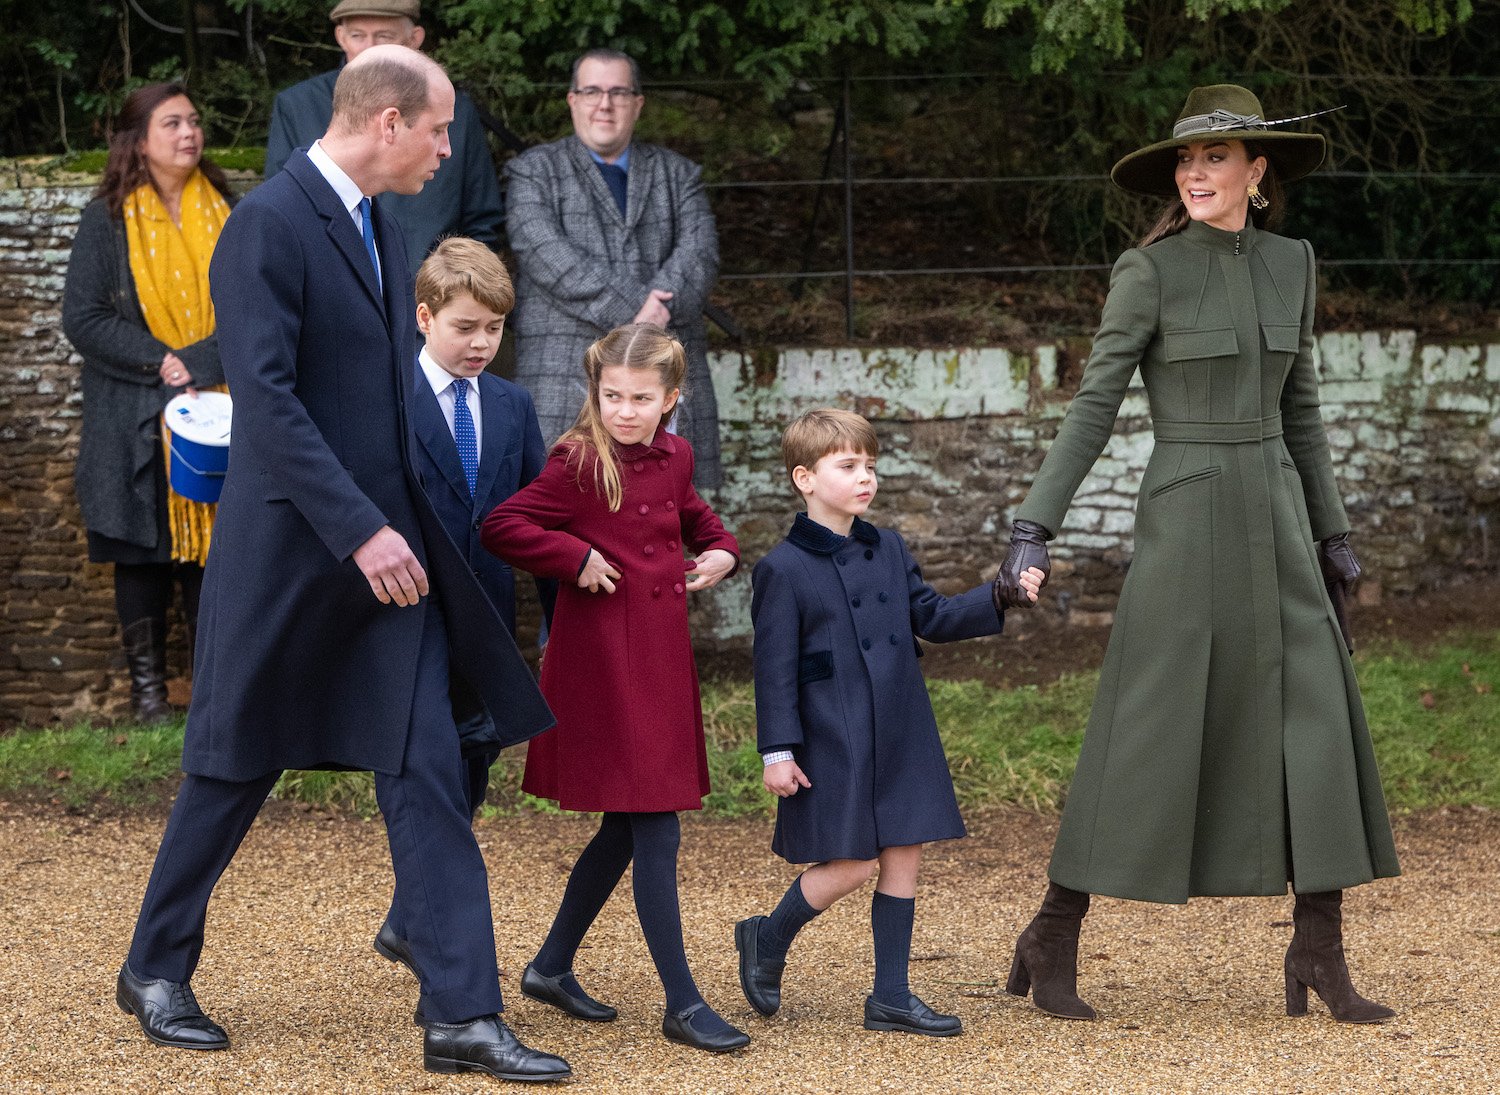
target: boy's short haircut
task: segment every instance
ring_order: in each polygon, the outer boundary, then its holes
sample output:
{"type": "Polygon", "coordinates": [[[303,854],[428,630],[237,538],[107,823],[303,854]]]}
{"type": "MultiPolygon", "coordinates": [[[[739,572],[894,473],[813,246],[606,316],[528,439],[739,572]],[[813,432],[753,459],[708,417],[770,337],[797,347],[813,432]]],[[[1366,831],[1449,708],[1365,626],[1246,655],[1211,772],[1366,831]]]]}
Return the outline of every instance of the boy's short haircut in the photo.
{"type": "Polygon", "coordinates": [[[795,468],[801,465],[810,469],[824,456],[834,451],[848,451],[878,457],[880,444],[873,428],[865,418],[855,413],[836,408],[819,408],[805,413],[793,421],[783,433],[782,449],[786,470],[795,495],[800,499],[802,495],[791,478],[795,468]]]}
{"type": "Polygon", "coordinates": [[[460,294],[467,293],[483,306],[505,317],[514,307],[515,295],[511,280],[502,262],[486,245],[466,237],[455,236],[442,239],[418,269],[415,281],[416,303],[425,304],[434,315],[460,294]]]}

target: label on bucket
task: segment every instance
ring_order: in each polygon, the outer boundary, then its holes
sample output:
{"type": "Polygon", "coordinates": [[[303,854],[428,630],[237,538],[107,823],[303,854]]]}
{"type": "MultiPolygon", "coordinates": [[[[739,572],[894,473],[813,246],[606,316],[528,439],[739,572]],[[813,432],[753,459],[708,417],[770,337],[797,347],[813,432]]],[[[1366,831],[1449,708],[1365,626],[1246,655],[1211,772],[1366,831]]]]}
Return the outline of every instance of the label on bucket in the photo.
{"type": "Polygon", "coordinates": [[[169,429],[178,437],[197,444],[213,447],[229,447],[231,431],[232,401],[228,393],[208,391],[199,393],[196,397],[183,393],[170,400],[165,409],[164,416],[169,429]]]}

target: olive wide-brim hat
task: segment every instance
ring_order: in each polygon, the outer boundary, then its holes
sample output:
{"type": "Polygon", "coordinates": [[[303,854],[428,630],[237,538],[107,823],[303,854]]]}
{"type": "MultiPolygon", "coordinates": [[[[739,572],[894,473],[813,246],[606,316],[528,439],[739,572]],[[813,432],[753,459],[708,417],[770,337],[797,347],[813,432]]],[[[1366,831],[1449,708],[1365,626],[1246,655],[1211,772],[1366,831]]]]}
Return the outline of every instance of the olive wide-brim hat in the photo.
{"type": "Polygon", "coordinates": [[[1326,142],[1322,134],[1288,131],[1276,127],[1314,115],[1266,122],[1258,97],[1239,85],[1221,84],[1195,88],[1191,92],[1169,138],[1143,147],[1117,161],[1110,174],[1114,183],[1127,191],[1159,197],[1179,196],[1174,178],[1178,148],[1192,141],[1256,141],[1273,165],[1278,179],[1283,183],[1305,176],[1320,166],[1326,155],[1326,142]]]}

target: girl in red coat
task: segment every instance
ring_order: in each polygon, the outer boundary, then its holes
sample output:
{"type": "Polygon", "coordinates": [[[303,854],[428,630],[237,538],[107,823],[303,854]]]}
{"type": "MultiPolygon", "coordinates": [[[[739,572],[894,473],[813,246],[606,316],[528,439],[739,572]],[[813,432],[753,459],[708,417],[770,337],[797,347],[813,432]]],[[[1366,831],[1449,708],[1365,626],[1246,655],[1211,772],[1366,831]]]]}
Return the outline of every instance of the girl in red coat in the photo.
{"type": "Polygon", "coordinates": [[[719,1053],[746,1045],[750,1038],[707,1007],[690,973],[684,952],[676,879],[680,810],[699,809],[709,786],[697,675],[689,636],[686,594],[714,586],[738,566],[738,544],[692,487],[693,453],[687,442],[663,428],[678,400],[687,365],[681,344],[655,325],[633,324],[616,329],[591,346],[584,358],[589,394],[573,428],[562,436],[539,477],[492,511],[481,530],[484,546],[514,566],[561,582],[540,683],[558,724],[529,744],[523,789],[568,809],[604,813],[600,829],[575,864],[550,933],[520,982],[523,993],[587,1021],[612,1021],[617,1011],[586,994],[571,969],[577,948],[629,864],[633,864],[633,890],[640,923],[667,995],[663,1032],[670,1040],[719,1053]]]}

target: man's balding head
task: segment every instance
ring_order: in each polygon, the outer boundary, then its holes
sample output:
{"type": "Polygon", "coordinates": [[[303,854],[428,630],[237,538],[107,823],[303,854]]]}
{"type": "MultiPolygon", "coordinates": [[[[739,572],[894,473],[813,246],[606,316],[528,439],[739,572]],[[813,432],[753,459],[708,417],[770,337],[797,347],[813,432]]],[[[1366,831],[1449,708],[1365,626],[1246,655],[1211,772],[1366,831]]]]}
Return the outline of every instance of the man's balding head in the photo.
{"type": "Polygon", "coordinates": [[[428,107],[434,76],[446,83],[446,76],[438,64],[415,50],[401,45],[377,45],[365,50],[347,64],[340,73],[334,88],[331,131],[354,133],[366,127],[371,120],[387,109],[395,108],[409,126],[428,107]]]}

